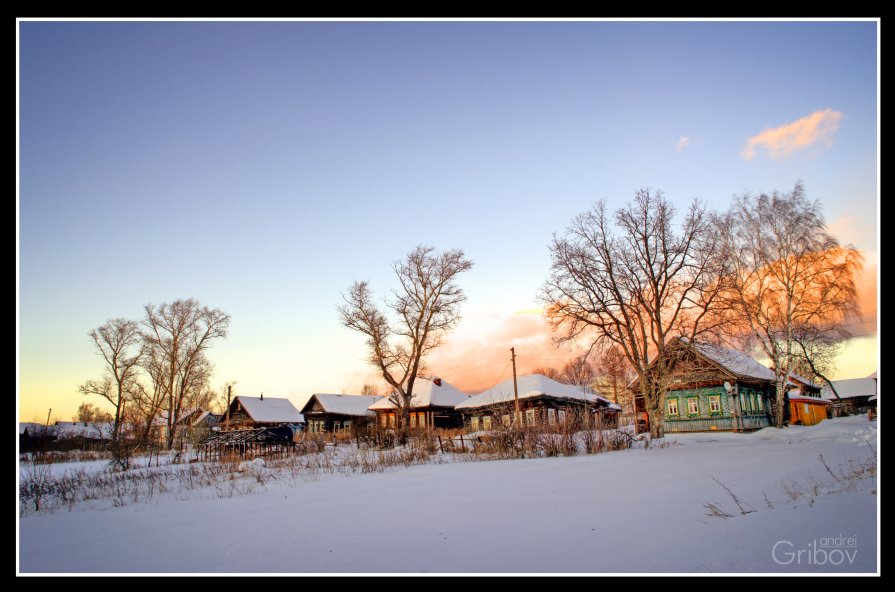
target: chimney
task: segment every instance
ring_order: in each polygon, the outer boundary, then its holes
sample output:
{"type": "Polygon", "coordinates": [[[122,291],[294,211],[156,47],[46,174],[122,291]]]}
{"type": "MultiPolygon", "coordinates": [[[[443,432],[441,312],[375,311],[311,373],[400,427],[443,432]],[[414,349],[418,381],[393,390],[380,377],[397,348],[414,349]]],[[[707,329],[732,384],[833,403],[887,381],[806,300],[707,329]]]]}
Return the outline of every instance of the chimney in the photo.
{"type": "Polygon", "coordinates": [[[441,378],[437,377],[434,377],[432,381],[437,386],[441,386],[442,382],[441,378]]]}
{"type": "Polygon", "coordinates": [[[263,401],[263,392],[261,392],[260,396],[260,400],[263,401]]]}

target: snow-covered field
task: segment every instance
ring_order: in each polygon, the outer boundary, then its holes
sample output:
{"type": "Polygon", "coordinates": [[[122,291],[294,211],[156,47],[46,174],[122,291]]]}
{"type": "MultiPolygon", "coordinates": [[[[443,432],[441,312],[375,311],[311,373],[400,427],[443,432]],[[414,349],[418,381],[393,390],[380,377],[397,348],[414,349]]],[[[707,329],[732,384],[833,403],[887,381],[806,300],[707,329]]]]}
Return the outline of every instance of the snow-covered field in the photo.
{"type": "Polygon", "coordinates": [[[876,449],[876,424],[861,416],[826,421],[816,426],[764,430],[751,434],[710,433],[669,436],[666,445],[587,456],[421,465],[368,474],[321,473],[310,479],[273,479],[254,493],[232,497],[157,497],[151,502],[116,507],[84,505],[50,514],[28,514],[19,520],[19,571],[28,572],[529,572],[877,572],[877,481],[869,470],[876,449]]]}

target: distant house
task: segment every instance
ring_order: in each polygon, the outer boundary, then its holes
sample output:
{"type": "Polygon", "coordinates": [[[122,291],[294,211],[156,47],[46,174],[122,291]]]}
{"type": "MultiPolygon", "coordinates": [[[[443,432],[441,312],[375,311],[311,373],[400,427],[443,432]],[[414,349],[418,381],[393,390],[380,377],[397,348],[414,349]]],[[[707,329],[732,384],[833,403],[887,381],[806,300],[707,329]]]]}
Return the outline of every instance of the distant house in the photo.
{"type": "Polygon", "coordinates": [[[20,452],[29,452],[39,450],[47,449],[55,438],[44,424],[36,422],[21,422],[19,425],[19,448],[20,452]]]}
{"type": "Polygon", "coordinates": [[[305,423],[304,418],[289,400],[285,398],[264,397],[263,393],[260,397],[236,396],[231,403],[221,422],[221,427],[225,430],[231,430],[264,427],[291,426],[295,428],[305,423]]]}
{"type": "Polygon", "coordinates": [[[307,421],[308,432],[315,433],[350,431],[366,425],[375,421],[375,413],[368,408],[383,397],[373,396],[342,394],[314,394],[300,411],[307,421]]]}
{"type": "MultiPolygon", "coordinates": [[[[213,426],[217,425],[223,416],[202,409],[198,408],[182,411],[179,419],[176,423],[176,434],[175,445],[181,448],[186,441],[196,442],[204,438],[207,433],[213,426]]],[[[153,427],[151,431],[154,437],[155,442],[160,444],[166,442],[168,433],[168,412],[163,409],[153,421],[153,427]]]]}
{"type": "Polygon", "coordinates": [[[104,449],[111,440],[113,432],[113,422],[79,422],[57,421],[54,425],[50,426],[48,432],[54,439],[51,447],[62,450],[69,449],[94,450],[104,449]]]}
{"type": "Polygon", "coordinates": [[[838,400],[828,384],[823,389],[821,395],[824,399],[831,401],[836,408],[840,408],[845,414],[860,414],[876,408],[877,387],[876,372],[866,378],[857,378],[832,381],[839,396],[838,400]]]}
{"type": "Polygon", "coordinates": [[[788,380],[795,388],[788,391],[792,394],[807,397],[821,398],[822,386],[815,383],[793,372],[790,372],[788,380]]]}
{"type": "MultiPolygon", "coordinates": [[[[548,424],[561,424],[571,419],[575,413],[584,413],[586,409],[590,411],[598,411],[605,415],[605,422],[617,422],[617,413],[621,410],[619,406],[600,396],[577,387],[564,384],[539,374],[531,374],[516,378],[520,411],[525,425],[548,424]]],[[[490,430],[499,423],[511,424],[515,409],[514,381],[510,378],[479,394],[473,396],[457,405],[456,409],[463,414],[465,424],[473,430],[490,430]]]]}
{"type": "MultiPolygon", "coordinates": [[[[741,351],[705,343],[688,342],[684,339],[674,339],[669,344],[666,355],[675,357],[671,368],[671,383],[666,392],[664,428],[666,432],[680,432],[726,430],[754,430],[772,425],[775,373],[741,351]],[[729,394],[725,387],[725,382],[732,386],[729,394]]],[[[642,393],[636,393],[635,398],[636,410],[642,421],[646,420],[646,410],[642,393]]],[[[636,383],[632,383],[633,388],[640,388],[636,383]]]]}
{"type": "MultiPolygon", "coordinates": [[[[455,428],[462,426],[461,413],[455,409],[455,405],[467,400],[469,396],[440,378],[417,378],[414,385],[414,390],[409,411],[410,429],[455,428]]],[[[397,425],[399,410],[396,400],[398,395],[383,397],[368,408],[375,413],[377,424],[382,427],[393,427],[397,425]]]]}
{"type": "Polygon", "coordinates": [[[75,439],[80,438],[95,443],[107,442],[111,439],[113,431],[113,422],[102,422],[98,423],[90,422],[80,422],[58,421],[54,425],[49,427],[50,433],[56,436],[57,440],[64,439],[75,439]]]}

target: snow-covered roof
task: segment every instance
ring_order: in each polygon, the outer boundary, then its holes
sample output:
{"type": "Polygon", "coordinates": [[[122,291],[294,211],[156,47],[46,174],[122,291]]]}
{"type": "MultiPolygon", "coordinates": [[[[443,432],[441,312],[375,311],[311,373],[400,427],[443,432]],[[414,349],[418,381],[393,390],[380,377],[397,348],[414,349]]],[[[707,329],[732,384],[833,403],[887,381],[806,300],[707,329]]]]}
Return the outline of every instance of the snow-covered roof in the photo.
{"type": "MultiPolygon", "coordinates": [[[[414,384],[413,395],[411,401],[411,408],[422,408],[430,406],[452,407],[469,399],[468,395],[442,379],[434,379],[440,381],[440,386],[433,379],[423,378],[417,378],[414,384]]],[[[396,408],[396,404],[387,396],[368,407],[372,410],[386,410],[396,408]]]]}
{"type": "MultiPolygon", "coordinates": [[[[564,384],[540,374],[531,374],[518,377],[517,382],[518,395],[519,399],[531,398],[543,396],[592,402],[601,401],[611,406],[609,401],[603,397],[590,393],[583,393],[579,387],[564,384]]],[[[477,408],[497,403],[514,402],[514,388],[513,379],[510,378],[473,397],[455,406],[459,409],[477,408]]]]}
{"type": "Polygon", "coordinates": [[[372,416],[375,414],[368,408],[384,397],[378,396],[343,394],[313,394],[311,398],[301,410],[307,414],[313,406],[315,399],[326,412],[335,414],[355,416],[372,416]]]}
{"type": "MultiPolygon", "coordinates": [[[[840,398],[845,399],[857,397],[877,395],[877,383],[875,379],[869,378],[856,378],[854,379],[848,379],[832,381],[840,398]]],[[[821,394],[823,398],[831,400],[837,399],[831,388],[827,384],[823,389],[821,394]]]]}
{"type": "Polygon", "coordinates": [[[204,421],[208,421],[214,423],[216,423],[220,421],[222,417],[221,415],[212,413],[211,411],[201,411],[191,422],[191,426],[196,426],[204,421]]]}
{"type": "Polygon", "coordinates": [[[238,400],[250,417],[255,421],[261,423],[304,423],[304,418],[289,400],[285,398],[263,397],[265,398],[255,397],[237,396],[234,401],[238,400]]]}
{"type": "MultiPolygon", "coordinates": [[[[727,369],[738,376],[763,380],[774,381],[776,376],[773,371],[746,354],[734,349],[706,343],[700,343],[692,342],[691,345],[702,355],[727,369]]],[[[686,339],[681,341],[687,343],[686,339]]]]}
{"type": "Polygon", "coordinates": [[[54,434],[57,438],[67,438],[80,437],[99,439],[110,439],[113,431],[113,423],[109,422],[99,423],[58,421],[52,426],[50,426],[50,433],[54,434]]]}
{"type": "Polygon", "coordinates": [[[42,433],[45,428],[44,424],[36,422],[19,422],[19,434],[23,434],[27,428],[32,435],[36,433],[41,432],[42,433]]]}
{"type": "Polygon", "coordinates": [[[791,401],[799,401],[815,403],[820,404],[830,404],[830,401],[823,399],[824,398],[805,396],[800,394],[796,395],[790,394],[788,399],[791,401]]]}
{"type": "Polygon", "coordinates": [[[794,372],[790,372],[788,379],[791,381],[797,381],[797,382],[816,389],[821,389],[822,386],[811,381],[801,376],[794,372]]]}

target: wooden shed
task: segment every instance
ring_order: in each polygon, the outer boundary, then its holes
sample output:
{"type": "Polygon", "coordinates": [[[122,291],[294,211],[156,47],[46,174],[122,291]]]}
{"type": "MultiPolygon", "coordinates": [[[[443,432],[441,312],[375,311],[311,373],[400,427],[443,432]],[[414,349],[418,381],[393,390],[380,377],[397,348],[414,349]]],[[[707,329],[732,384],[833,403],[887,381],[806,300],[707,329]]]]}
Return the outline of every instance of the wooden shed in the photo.
{"type": "Polygon", "coordinates": [[[198,446],[198,452],[201,460],[214,460],[234,456],[250,459],[259,456],[273,456],[277,457],[288,455],[295,446],[290,427],[264,427],[211,432],[198,446]]]}
{"type": "Polygon", "coordinates": [[[790,425],[804,425],[808,426],[817,424],[828,417],[828,410],[830,402],[818,397],[812,397],[800,395],[789,395],[790,421],[790,425]]]}

